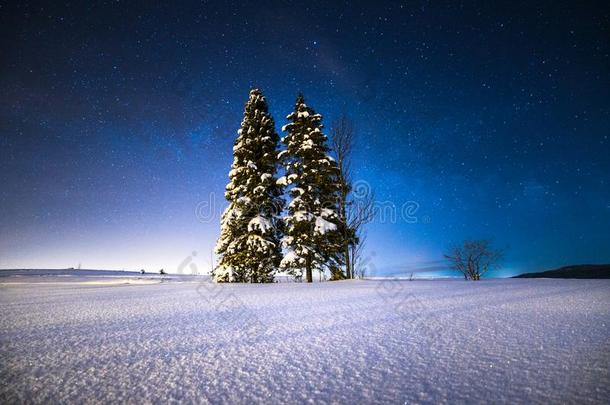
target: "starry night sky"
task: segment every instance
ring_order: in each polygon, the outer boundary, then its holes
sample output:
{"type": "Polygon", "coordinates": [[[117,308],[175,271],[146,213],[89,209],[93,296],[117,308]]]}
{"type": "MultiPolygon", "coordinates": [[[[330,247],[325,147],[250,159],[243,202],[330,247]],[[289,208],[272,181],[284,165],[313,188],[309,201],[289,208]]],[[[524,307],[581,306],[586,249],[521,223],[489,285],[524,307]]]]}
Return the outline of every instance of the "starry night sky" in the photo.
{"type": "Polygon", "coordinates": [[[357,132],[356,179],[369,182],[381,204],[417,204],[414,221],[379,219],[368,227],[367,253],[377,274],[404,274],[414,270],[439,270],[444,249],[465,238],[492,238],[496,246],[507,250],[503,275],[547,269],[566,264],[610,262],[610,6],[605,2],[379,2],[246,2],[242,4],[225,1],[160,6],[135,2],[73,2],[68,5],[24,3],[0,5],[0,268],[29,267],[70,267],[124,269],[174,270],[189,254],[202,271],[209,270],[210,250],[217,237],[232,149],[250,87],[259,86],[267,97],[278,131],[293,107],[296,94],[302,90],[309,105],[323,115],[327,127],[344,112],[353,120],[357,132]],[[209,221],[197,219],[196,207],[209,221]]]}

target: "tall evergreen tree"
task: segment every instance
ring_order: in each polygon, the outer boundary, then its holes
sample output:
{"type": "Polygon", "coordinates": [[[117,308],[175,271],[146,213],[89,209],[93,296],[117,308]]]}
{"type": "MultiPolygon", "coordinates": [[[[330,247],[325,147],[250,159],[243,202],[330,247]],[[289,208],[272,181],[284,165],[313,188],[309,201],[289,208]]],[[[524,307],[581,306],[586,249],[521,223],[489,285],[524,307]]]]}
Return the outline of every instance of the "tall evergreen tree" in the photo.
{"type": "Polygon", "coordinates": [[[279,266],[282,257],[281,238],[282,221],[280,216],[284,205],[283,188],[277,181],[276,174],[278,166],[278,144],[280,139],[275,130],[274,122],[268,111],[266,99],[258,89],[252,89],[245,107],[244,116],[233,149],[234,158],[229,177],[230,181],[226,187],[225,197],[229,203],[221,218],[221,232],[215,251],[221,256],[218,265],[213,272],[213,279],[218,282],[272,282],[275,269],[279,266]]]}
{"type": "Polygon", "coordinates": [[[338,212],[338,204],[341,187],[339,180],[339,171],[335,160],[328,155],[327,138],[322,131],[321,116],[305,104],[303,96],[299,95],[296,101],[295,110],[286,117],[290,122],[281,129],[288,134],[282,139],[287,148],[279,154],[285,168],[286,174],[278,180],[278,184],[290,187],[289,193],[291,198],[285,220],[285,236],[282,242],[287,251],[280,266],[299,278],[304,270],[308,283],[313,280],[312,269],[330,270],[333,279],[344,278],[341,265],[345,234],[345,226],[338,212]]]}

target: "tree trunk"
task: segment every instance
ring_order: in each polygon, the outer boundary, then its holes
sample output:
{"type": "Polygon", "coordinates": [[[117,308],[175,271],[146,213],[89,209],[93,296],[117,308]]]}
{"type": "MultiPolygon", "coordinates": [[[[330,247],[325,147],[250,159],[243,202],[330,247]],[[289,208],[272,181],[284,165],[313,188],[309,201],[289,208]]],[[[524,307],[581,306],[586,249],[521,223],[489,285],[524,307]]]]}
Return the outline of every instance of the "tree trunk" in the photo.
{"type": "Polygon", "coordinates": [[[346,228],[344,230],[344,240],[345,244],[344,253],[345,266],[346,274],[345,274],[347,279],[351,279],[351,272],[350,263],[349,248],[350,244],[347,238],[347,234],[349,230],[347,228],[347,194],[344,189],[341,193],[341,195],[339,204],[340,212],[339,214],[342,221],[346,228]]]}
{"type": "Polygon", "coordinates": [[[351,265],[350,260],[349,244],[346,244],[344,254],[345,258],[346,276],[347,279],[351,279],[352,277],[351,265]]]}
{"type": "Polygon", "coordinates": [[[308,283],[312,283],[313,282],[312,267],[311,253],[308,253],[306,260],[306,279],[308,283]]]}

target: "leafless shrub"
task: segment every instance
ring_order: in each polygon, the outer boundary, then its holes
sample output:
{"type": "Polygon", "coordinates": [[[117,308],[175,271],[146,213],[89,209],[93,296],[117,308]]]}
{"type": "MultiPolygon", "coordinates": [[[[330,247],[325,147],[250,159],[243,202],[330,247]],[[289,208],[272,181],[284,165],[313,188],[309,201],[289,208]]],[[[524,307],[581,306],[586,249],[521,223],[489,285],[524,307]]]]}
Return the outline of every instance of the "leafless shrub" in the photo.
{"type": "Polygon", "coordinates": [[[489,240],[467,240],[461,245],[457,245],[452,248],[449,253],[443,256],[450,262],[451,268],[463,274],[466,280],[479,280],[486,273],[491,270],[499,268],[499,264],[503,256],[503,251],[493,249],[489,240]]]}

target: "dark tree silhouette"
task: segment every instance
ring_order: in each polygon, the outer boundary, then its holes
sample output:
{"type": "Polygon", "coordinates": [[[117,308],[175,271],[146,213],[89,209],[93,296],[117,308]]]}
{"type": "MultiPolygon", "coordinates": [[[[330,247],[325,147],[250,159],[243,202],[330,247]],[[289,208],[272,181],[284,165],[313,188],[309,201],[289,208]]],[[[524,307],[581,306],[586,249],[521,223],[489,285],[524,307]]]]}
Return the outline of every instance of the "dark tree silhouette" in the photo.
{"type": "Polygon", "coordinates": [[[466,280],[480,280],[481,277],[490,270],[499,268],[499,264],[503,256],[503,252],[499,250],[493,249],[489,240],[467,240],[461,245],[457,245],[451,248],[450,252],[444,256],[450,263],[451,268],[462,273],[466,280]]]}

